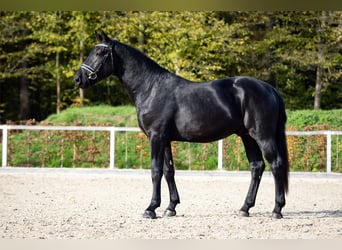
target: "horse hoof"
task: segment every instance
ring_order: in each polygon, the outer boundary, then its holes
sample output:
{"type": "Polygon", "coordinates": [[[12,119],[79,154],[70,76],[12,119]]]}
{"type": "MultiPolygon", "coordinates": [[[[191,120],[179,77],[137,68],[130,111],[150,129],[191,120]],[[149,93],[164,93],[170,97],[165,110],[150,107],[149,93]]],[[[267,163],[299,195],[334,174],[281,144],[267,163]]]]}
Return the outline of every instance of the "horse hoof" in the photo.
{"type": "Polygon", "coordinates": [[[241,210],[239,212],[240,216],[245,217],[249,217],[249,212],[241,210]]]}
{"type": "Polygon", "coordinates": [[[164,212],[163,217],[172,217],[176,215],[176,211],[174,210],[166,209],[164,212]]]}
{"type": "Polygon", "coordinates": [[[146,210],[145,211],[143,215],[143,218],[154,219],[158,218],[157,217],[155,212],[154,211],[146,210]]]}
{"type": "Polygon", "coordinates": [[[272,215],[272,217],[276,219],[280,219],[283,218],[283,215],[280,213],[273,212],[272,215]]]}

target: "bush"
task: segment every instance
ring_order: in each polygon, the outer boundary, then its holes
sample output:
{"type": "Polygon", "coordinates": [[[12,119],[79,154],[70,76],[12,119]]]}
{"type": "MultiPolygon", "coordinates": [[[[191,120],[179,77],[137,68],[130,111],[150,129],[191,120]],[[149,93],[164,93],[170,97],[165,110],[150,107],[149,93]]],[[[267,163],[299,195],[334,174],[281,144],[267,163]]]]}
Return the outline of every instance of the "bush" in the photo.
{"type": "Polygon", "coordinates": [[[324,125],[328,125],[331,130],[342,130],[342,109],[336,109],[334,110],[299,110],[293,111],[287,110],[288,121],[287,122],[287,127],[293,127],[300,131],[305,129],[305,127],[310,126],[324,125]]]}

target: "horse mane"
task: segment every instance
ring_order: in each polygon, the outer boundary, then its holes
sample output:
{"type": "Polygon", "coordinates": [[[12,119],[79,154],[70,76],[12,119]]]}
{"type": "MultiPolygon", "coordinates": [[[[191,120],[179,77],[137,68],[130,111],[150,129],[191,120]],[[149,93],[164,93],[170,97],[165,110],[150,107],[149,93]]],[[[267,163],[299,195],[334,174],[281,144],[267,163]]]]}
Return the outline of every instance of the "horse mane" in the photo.
{"type": "Polygon", "coordinates": [[[120,42],[116,40],[113,40],[114,44],[115,51],[120,55],[125,57],[125,61],[130,60],[131,60],[133,64],[134,62],[141,68],[143,73],[147,74],[151,77],[156,77],[160,79],[164,79],[171,78],[175,79],[176,78],[189,82],[189,81],[181,77],[161,66],[156,62],[145,54],[139,50],[129,45],[120,42]]]}
{"type": "Polygon", "coordinates": [[[129,57],[134,58],[134,60],[143,65],[147,68],[156,72],[166,72],[164,71],[171,73],[166,69],[162,67],[158,64],[152,59],[139,50],[129,45],[122,43],[118,41],[114,40],[115,48],[115,50],[119,52],[120,55],[125,55],[129,57]]]}

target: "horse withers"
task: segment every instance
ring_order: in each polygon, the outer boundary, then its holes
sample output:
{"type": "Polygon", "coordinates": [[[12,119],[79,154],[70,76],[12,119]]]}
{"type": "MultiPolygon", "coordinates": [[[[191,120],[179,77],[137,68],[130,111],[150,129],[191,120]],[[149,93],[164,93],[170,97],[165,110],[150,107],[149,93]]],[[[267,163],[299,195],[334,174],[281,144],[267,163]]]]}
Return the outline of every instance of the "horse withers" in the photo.
{"type": "Polygon", "coordinates": [[[273,218],[282,218],[281,211],[285,204],[285,194],[288,189],[288,177],[289,169],[288,154],[285,133],[286,116],[284,103],[279,93],[269,84],[251,77],[239,76],[205,82],[193,82],[183,78],[163,68],[151,59],[133,47],[109,38],[103,31],[95,32],[98,42],[93,49],[74,77],[75,85],[81,88],[86,88],[111,75],[115,75],[122,83],[136,108],[139,126],[149,139],[151,151],[151,172],[153,189],[151,202],[142,215],[147,218],[156,218],[155,209],[161,205],[161,181],[163,174],[168,185],[170,196],[170,202],[163,216],[176,216],[175,208],[180,201],[174,177],[175,173],[171,147],[171,141],[204,142],[209,142],[224,138],[236,133],[242,139],[250,166],[251,174],[251,183],[244,203],[240,210],[241,216],[249,216],[249,209],[255,205],[255,201],[262,175],[265,168],[264,157],[269,164],[275,181],[275,204],[272,214],[273,218]]]}

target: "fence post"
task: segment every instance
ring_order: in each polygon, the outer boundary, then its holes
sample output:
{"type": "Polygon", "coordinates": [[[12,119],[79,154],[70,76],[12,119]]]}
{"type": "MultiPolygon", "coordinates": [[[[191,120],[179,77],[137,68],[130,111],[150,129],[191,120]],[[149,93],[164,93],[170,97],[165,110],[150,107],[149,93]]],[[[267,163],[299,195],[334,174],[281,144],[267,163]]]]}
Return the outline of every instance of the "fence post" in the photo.
{"type": "Polygon", "coordinates": [[[112,128],[110,130],[110,160],[109,167],[110,169],[114,169],[115,159],[115,130],[116,129],[112,128]]]}
{"type": "Polygon", "coordinates": [[[326,169],[327,173],[331,173],[331,135],[332,135],[331,131],[326,131],[327,140],[327,144],[326,151],[327,149],[326,156],[327,160],[326,165],[326,169]]]}
{"type": "Polygon", "coordinates": [[[8,129],[6,125],[5,125],[3,126],[2,127],[2,168],[6,168],[7,166],[7,152],[8,136],[8,129]]]}
{"type": "Polygon", "coordinates": [[[218,170],[222,170],[223,150],[223,141],[222,139],[218,141],[218,170]]]}

